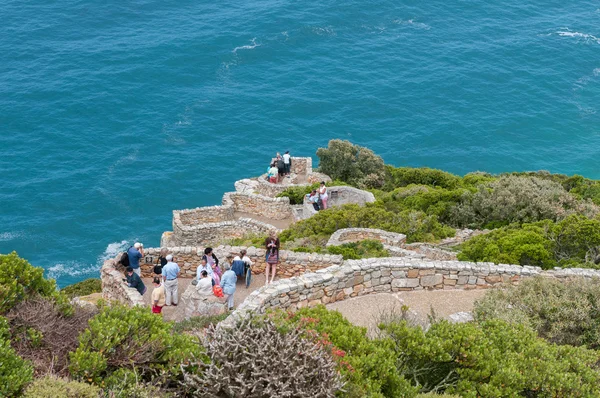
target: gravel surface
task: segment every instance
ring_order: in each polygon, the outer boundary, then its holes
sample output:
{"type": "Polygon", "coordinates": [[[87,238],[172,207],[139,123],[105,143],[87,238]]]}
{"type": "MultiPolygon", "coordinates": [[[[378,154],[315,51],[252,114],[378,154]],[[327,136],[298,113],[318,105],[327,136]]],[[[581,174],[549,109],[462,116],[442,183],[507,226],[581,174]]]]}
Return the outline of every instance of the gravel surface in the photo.
{"type": "Polygon", "coordinates": [[[437,318],[446,318],[450,315],[459,312],[472,312],[474,302],[485,294],[485,290],[442,290],[426,291],[420,291],[389,293],[383,293],[358,297],[326,305],[328,309],[340,311],[349,321],[358,326],[366,327],[370,336],[376,335],[377,325],[383,318],[400,312],[403,305],[408,306],[413,318],[417,323],[426,324],[432,308],[437,318]]]}

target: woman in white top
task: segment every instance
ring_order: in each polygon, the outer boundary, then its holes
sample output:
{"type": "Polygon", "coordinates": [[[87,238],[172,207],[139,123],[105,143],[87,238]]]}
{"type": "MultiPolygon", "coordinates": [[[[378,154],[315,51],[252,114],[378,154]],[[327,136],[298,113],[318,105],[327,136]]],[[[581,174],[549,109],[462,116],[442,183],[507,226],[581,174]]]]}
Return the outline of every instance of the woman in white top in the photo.
{"type": "Polygon", "coordinates": [[[203,270],[200,274],[200,278],[197,283],[196,288],[199,294],[202,295],[209,296],[213,295],[212,279],[209,277],[207,272],[203,270]]]}
{"type": "Polygon", "coordinates": [[[327,209],[327,205],[328,195],[324,180],[320,183],[320,187],[318,190],[319,196],[321,200],[322,204],[322,210],[327,209]]]}
{"type": "Polygon", "coordinates": [[[207,264],[207,262],[206,258],[202,258],[201,263],[202,264],[198,266],[196,280],[200,281],[202,272],[205,271],[209,277],[209,281],[210,279],[212,284],[213,276],[213,270],[211,266],[207,264]]]}

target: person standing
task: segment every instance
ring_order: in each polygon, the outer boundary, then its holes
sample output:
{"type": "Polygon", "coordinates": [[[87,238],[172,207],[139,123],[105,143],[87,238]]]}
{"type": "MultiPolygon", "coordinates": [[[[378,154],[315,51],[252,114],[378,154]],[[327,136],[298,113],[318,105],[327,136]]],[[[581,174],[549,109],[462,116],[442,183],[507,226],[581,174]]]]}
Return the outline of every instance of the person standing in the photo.
{"type": "Polygon", "coordinates": [[[266,263],[265,272],[266,278],[265,285],[272,283],[276,274],[276,270],[278,262],[279,256],[280,241],[275,232],[271,232],[270,236],[266,239],[265,243],[266,253],[266,263]],[[272,274],[271,280],[269,283],[269,276],[270,270],[272,274]]]}
{"type": "Polygon", "coordinates": [[[127,253],[129,261],[129,265],[137,275],[141,277],[140,263],[140,259],[145,256],[143,249],[143,245],[137,241],[133,246],[128,249],[127,253]]]}
{"type": "Polygon", "coordinates": [[[273,183],[277,183],[278,179],[278,170],[276,166],[276,162],[272,162],[271,165],[270,169],[268,171],[269,182],[273,183]]]}
{"type": "Polygon", "coordinates": [[[278,152],[276,160],[276,164],[278,171],[278,182],[280,182],[283,178],[285,174],[285,164],[283,159],[281,155],[278,152]]]}
{"type": "Polygon", "coordinates": [[[132,288],[136,288],[139,293],[143,296],[146,291],[146,288],[143,282],[138,274],[134,272],[134,270],[131,266],[126,269],[126,281],[128,285],[128,287],[132,288]]]}
{"type": "Polygon", "coordinates": [[[224,265],[225,271],[221,280],[220,285],[226,297],[227,302],[228,310],[233,310],[234,304],[234,295],[236,288],[237,277],[234,271],[232,271],[230,265],[226,262],[224,265]]]}
{"type": "Polygon", "coordinates": [[[290,178],[291,168],[291,157],[289,153],[289,151],[286,151],[283,156],[284,167],[284,171],[287,177],[290,178]]]}
{"type": "Polygon", "coordinates": [[[177,279],[180,273],[180,268],[177,263],[173,262],[173,257],[170,253],[166,258],[168,262],[162,269],[162,274],[166,296],[166,301],[165,305],[170,306],[172,302],[175,307],[178,303],[178,281],[177,279]]]}
{"type": "Polygon", "coordinates": [[[204,254],[205,253],[201,259],[206,260],[207,265],[212,269],[208,273],[212,278],[215,284],[220,284],[220,278],[222,273],[219,265],[219,261],[213,251],[212,247],[208,247],[204,250],[204,254]]]}
{"type": "Polygon", "coordinates": [[[153,313],[160,314],[162,311],[162,309],[166,302],[165,292],[165,288],[161,283],[160,277],[154,277],[153,282],[154,288],[152,294],[152,303],[151,305],[153,313]]]}
{"type": "Polygon", "coordinates": [[[327,209],[328,191],[324,181],[320,182],[320,187],[318,191],[320,200],[321,200],[322,204],[322,210],[323,210],[327,209]]]}
{"type": "Polygon", "coordinates": [[[159,255],[157,262],[157,264],[155,265],[153,270],[154,274],[160,276],[162,273],[162,269],[166,264],[167,262],[166,257],[168,253],[168,249],[166,248],[162,248],[159,255]]]}

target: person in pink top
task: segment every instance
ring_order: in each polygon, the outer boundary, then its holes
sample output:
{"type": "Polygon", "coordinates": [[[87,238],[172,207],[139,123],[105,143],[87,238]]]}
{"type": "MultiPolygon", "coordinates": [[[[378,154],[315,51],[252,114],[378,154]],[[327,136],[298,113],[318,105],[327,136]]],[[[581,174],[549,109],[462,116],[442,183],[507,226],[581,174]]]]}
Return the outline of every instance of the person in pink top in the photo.
{"type": "Polygon", "coordinates": [[[328,209],[327,208],[328,192],[324,182],[323,180],[320,184],[320,188],[318,189],[319,197],[322,203],[322,210],[328,209]]]}

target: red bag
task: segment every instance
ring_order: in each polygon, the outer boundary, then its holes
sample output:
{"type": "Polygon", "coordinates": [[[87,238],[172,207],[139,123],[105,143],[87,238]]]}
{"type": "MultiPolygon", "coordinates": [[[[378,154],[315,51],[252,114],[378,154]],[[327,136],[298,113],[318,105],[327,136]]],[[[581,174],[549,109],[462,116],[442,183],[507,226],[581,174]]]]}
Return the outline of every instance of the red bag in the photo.
{"type": "Polygon", "coordinates": [[[221,287],[219,285],[215,285],[214,287],[213,285],[213,292],[216,297],[224,297],[223,291],[221,287]]]}

